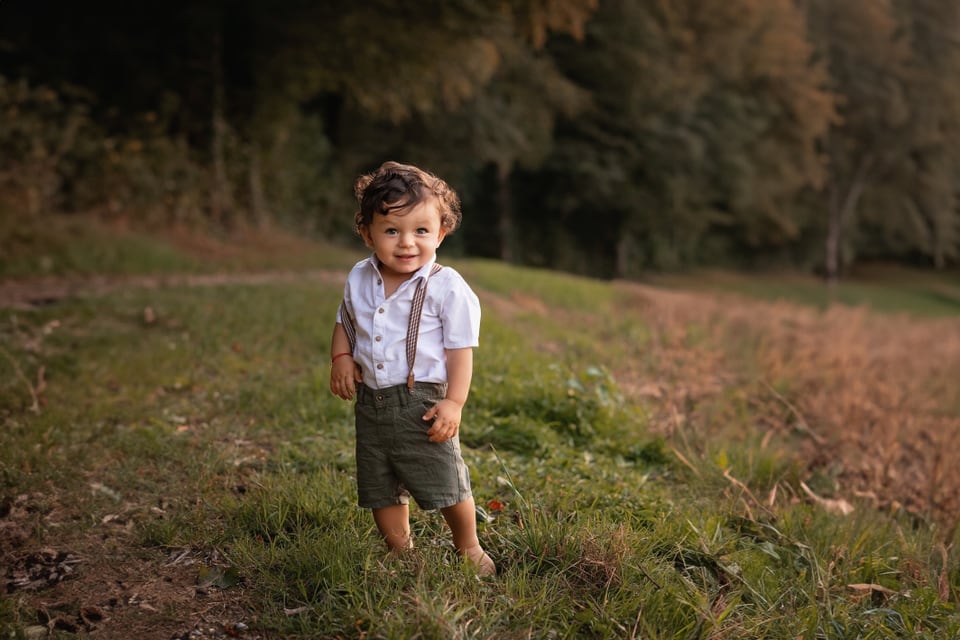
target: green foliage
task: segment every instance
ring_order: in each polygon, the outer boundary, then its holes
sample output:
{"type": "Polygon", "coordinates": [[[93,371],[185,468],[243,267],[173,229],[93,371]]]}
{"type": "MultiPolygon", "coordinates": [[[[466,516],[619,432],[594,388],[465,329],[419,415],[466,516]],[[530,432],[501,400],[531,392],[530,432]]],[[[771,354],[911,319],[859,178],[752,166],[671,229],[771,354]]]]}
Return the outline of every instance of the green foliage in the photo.
{"type": "Polygon", "coordinates": [[[91,148],[98,144],[100,136],[90,117],[91,96],[88,91],[72,86],[57,90],[47,86],[33,84],[26,79],[9,79],[0,75],[0,165],[0,219],[8,218],[7,210],[17,208],[27,220],[62,210],[64,203],[65,184],[81,179],[83,163],[90,158],[91,148]]]}
{"type": "Polygon", "coordinates": [[[327,239],[350,239],[353,177],[388,158],[417,162],[445,176],[463,195],[467,219],[453,246],[470,254],[600,276],[632,277],[702,265],[762,266],[771,263],[827,272],[833,279],[862,259],[889,259],[944,268],[960,260],[960,209],[956,196],[960,170],[960,92],[952,81],[960,65],[956,10],[941,0],[759,1],[527,0],[399,4],[388,0],[222,4],[208,0],[144,8],[120,7],[103,21],[70,2],[55,2],[41,18],[32,5],[6,6],[0,32],[2,60],[15,76],[0,79],[0,218],[18,224],[56,212],[86,210],[143,227],[212,227],[218,231],[277,226],[327,239]]]}
{"type": "Polygon", "coordinates": [[[177,98],[167,95],[155,111],[148,111],[135,120],[123,134],[104,138],[79,177],[71,208],[81,210],[106,210],[109,217],[134,220],[139,227],[166,228],[178,226],[202,227],[206,221],[207,204],[205,192],[209,190],[209,170],[183,137],[173,137],[168,134],[179,107],[177,98]]]}
{"type": "Polygon", "coordinates": [[[923,186],[911,193],[896,216],[885,217],[873,215],[872,207],[866,211],[872,227],[881,229],[885,241],[898,244],[905,251],[918,251],[930,258],[935,266],[941,268],[960,255],[960,223],[956,215],[958,205],[955,186],[960,167],[960,157],[956,150],[960,128],[960,92],[953,83],[945,82],[943,78],[960,70],[960,45],[950,36],[960,25],[960,18],[954,10],[937,2],[898,3],[901,23],[905,25],[911,47],[911,54],[906,81],[911,100],[910,145],[912,152],[902,171],[902,179],[923,186]]]}
{"type": "MultiPolygon", "coordinates": [[[[670,269],[696,261],[708,234],[730,233],[735,242],[748,246],[771,246],[792,240],[801,226],[790,206],[801,190],[818,184],[821,172],[815,148],[833,113],[832,99],[823,89],[823,70],[812,64],[801,12],[789,2],[745,2],[669,7],[632,1],[603,4],[587,32],[588,49],[569,45],[556,48],[560,65],[593,95],[592,108],[561,131],[549,167],[554,175],[550,195],[565,213],[610,227],[603,246],[615,257],[611,272],[628,277],[650,267],[670,269]],[[637,80],[624,86],[623,76],[637,80]]],[[[574,237],[597,233],[572,225],[574,237]]]]}
{"type": "Polygon", "coordinates": [[[316,116],[295,116],[270,124],[269,129],[272,135],[267,143],[261,168],[265,202],[261,205],[269,209],[260,215],[287,228],[302,229],[318,237],[345,236],[352,227],[352,218],[341,213],[351,211],[350,177],[344,177],[333,162],[334,151],[325,134],[322,122],[316,116]]]}

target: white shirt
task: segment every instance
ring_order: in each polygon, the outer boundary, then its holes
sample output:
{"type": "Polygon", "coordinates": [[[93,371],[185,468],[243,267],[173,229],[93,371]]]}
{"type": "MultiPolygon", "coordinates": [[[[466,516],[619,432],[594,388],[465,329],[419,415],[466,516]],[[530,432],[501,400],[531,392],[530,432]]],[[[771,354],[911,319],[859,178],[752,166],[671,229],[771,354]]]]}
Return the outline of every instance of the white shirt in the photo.
{"type": "MultiPolygon", "coordinates": [[[[405,383],[409,372],[406,354],[406,337],[413,297],[418,281],[427,276],[434,265],[434,260],[425,265],[399,287],[389,298],[385,297],[383,282],[375,256],[356,263],[347,278],[343,303],[354,319],[356,331],[356,345],[353,356],[362,369],[364,384],[372,388],[382,388],[405,383]]],[[[452,268],[446,266],[429,278],[421,320],[414,370],[415,381],[445,383],[447,378],[445,349],[476,348],[479,344],[480,312],[479,300],[464,279],[452,268]]],[[[341,322],[341,309],[337,310],[337,323],[341,322]]]]}

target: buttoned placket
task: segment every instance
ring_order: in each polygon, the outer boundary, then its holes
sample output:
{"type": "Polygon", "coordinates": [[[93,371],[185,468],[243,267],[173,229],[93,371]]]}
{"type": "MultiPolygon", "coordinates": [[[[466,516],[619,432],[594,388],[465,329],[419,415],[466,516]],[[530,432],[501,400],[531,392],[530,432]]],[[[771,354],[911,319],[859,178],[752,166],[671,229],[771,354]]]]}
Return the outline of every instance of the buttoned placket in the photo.
{"type": "Polygon", "coordinates": [[[415,286],[422,276],[417,277],[403,282],[389,298],[385,297],[384,281],[382,276],[377,268],[377,280],[376,299],[378,306],[373,319],[373,342],[371,350],[376,371],[375,375],[379,387],[385,387],[387,382],[385,378],[386,356],[387,342],[384,338],[387,334],[388,305],[396,304],[402,297],[403,293],[408,287],[415,286]]]}
{"type": "Polygon", "coordinates": [[[372,347],[372,352],[373,358],[377,371],[376,375],[379,382],[381,373],[384,368],[384,364],[386,356],[385,349],[386,345],[383,339],[387,329],[386,301],[381,301],[373,320],[373,327],[374,341],[372,347]]]}

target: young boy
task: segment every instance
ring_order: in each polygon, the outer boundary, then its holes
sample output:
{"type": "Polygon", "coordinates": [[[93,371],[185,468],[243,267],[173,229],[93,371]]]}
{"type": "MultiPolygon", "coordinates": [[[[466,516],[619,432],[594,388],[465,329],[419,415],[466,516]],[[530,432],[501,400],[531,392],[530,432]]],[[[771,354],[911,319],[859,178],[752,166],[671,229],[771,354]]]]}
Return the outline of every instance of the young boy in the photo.
{"type": "Polygon", "coordinates": [[[348,276],[332,339],[331,392],[345,400],[356,398],[356,447],[359,506],[372,509],[374,520],[390,551],[412,549],[408,505],[411,494],[422,509],[440,509],[450,529],[457,552],[482,575],[493,575],[497,567],[479,544],[469,473],[461,455],[458,433],[472,378],[473,347],[478,346],[480,309],[477,297],[456,270],[435,265],[436,250],[446,235],[456,229],[461,218],[458,196],[442,179],[413,166],[388,161],[373,173],[360,177],[354,187],[360,210],[355,215],[356,230],[374,255],[356,264],[348,276]]]}

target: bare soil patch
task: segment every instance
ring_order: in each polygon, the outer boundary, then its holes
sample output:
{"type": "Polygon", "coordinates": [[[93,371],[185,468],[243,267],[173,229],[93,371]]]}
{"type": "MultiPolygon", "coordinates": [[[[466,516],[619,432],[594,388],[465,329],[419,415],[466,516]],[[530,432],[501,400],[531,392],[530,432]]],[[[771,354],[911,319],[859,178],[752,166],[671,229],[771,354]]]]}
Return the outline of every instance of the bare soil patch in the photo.
{"type": "Polygon", "coordinates": [[[245,606],[247,595],[241,583],[226,589],[202,578],[205,574],[217,576],[222,560],[217,553],[188,549],[144,549],[131,537],[132,523],[121,518],[109,519],[92,529],[84,524],[89,515],[61,503],[55,494],[20,495],[5,505],[0,522],[0,578],[5,596],[16,601],[19,610],[29,616],[19,621],[30,637],[48,637],[57,632],[107,640],[126,640],[130,638],[195,639],[239,637],[252,640],[265,637],[250,630],[252,616],[245,606]]]}

